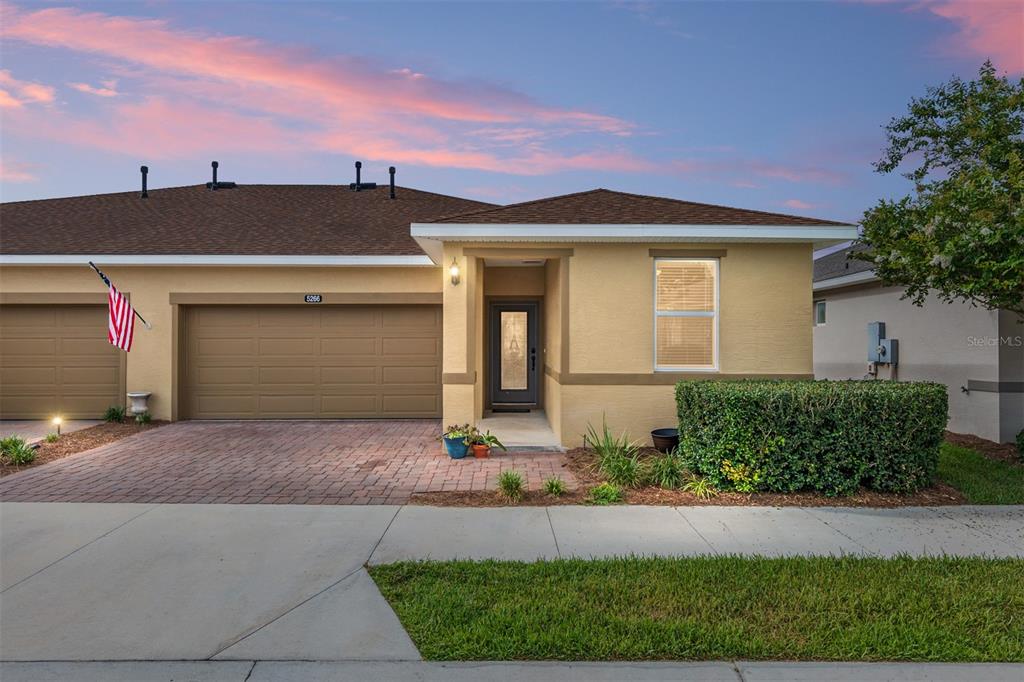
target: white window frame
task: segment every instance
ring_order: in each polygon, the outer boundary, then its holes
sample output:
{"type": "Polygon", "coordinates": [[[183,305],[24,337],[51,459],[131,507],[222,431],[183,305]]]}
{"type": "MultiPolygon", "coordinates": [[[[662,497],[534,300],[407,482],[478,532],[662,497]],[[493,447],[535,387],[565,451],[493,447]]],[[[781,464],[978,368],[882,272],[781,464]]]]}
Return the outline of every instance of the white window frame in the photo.
{"type": "Polygon", "coordinates": [[[815,327],[822,326],[826,326],[827,322],[827,301],[824,299],[815,299],[813,302],[813,322],[815,327]],[[825,320],[821,322],[818,321],[818,308],[819,304],[824,306],[825,315],[824,313],[825,320]]]}
{"type": "Polygon", "coordinates": [[[665,257],[654,259],[652,303],[654,315],[653,340],[653,364],[655,372],[719,372],[719,356],[720,336],[719,331],[720,309],[720,258],[699,258],[665,257]],[[658,267],[661,262],[680,262],[682,261],[699,262],[712,264],[714,276],[714,311],[710,312],[702,311],[658,311],[657,287],[658,267]],[[661,365],[658,362],[657,326],[659,317],[713,317],[713,335],[714,339],[712,351],[713,363],[711,367],[701,366],[683,366],[661,365]]]}

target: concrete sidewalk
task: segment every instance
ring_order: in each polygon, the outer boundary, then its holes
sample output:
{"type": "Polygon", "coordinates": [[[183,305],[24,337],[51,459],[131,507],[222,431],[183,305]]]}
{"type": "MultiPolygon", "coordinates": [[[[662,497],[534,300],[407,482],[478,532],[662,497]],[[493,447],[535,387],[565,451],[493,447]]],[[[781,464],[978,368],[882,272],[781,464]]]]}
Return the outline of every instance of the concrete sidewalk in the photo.
{"type": "Polygon", "coordinates": [[[192,661],[210,659],[221,661],[417,661],[419,653],[362,566],[403,559],[496,558],[532,561],[542,558],[605,556],[629,554],[688,556],[729,553],[780,555],[807,554],[1024,556],[1024,507],[963,507],[878,509],[718,507],[578,507],[474,509],[403,506],[171,505],[3,503],[0,514],[0,661],[192,661]]]}
{"type": "Polygon", "coordinates": [[[171,682],[179,680],[194,682],[358,682],[377,679],[399,682],[546,682],[550,681],[597,682],[628,680],[636,682],[818,682],[825,680],[837,682],[978,682],[1019,682],[1024,676],[1024,664],[988,664],[765,662],[724,661],[700,662],[575,663],[569,662],[315,662],[241,661],[237,662],[175,661],[166,662],[0,663],[0,678],[7,682],[171,682]]]}

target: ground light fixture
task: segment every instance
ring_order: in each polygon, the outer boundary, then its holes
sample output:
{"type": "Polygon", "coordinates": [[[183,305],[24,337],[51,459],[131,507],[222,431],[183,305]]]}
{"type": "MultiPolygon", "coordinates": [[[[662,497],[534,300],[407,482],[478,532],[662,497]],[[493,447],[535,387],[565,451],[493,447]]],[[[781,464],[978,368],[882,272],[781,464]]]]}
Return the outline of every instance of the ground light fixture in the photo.
{"type": "Polygon", "coordinates": [[[460,281],[460,271],[459,266],[455,258],[453,256],[453,260],[449,270],[452,285],[458,285],[460,281]]]}
{"type": "Polygon", "coordinates": [[[52,418],[51,422],[56,428],[56,432],[59,437],[61,431],[61,427],[63,420],[61,416],[56,416],[52,418]]]}

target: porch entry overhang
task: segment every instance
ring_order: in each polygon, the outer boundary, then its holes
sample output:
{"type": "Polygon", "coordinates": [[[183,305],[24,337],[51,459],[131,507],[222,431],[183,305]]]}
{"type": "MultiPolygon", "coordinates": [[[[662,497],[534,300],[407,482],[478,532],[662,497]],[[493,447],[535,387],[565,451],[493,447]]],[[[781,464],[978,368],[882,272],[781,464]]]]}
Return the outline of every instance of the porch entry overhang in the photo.
{"type": "Polygon", "coordinates": [[[780,225],[664,224],[504,224],[412,223],[411,235],[435,264],[443,265],[443,246],[445,242],[564,243],[670,242],[719,243],[737,242],[786,243],[811,243],[816,250],[858,238],[857,227],[852,225],[828,225],[806,226],[780,225]]]}

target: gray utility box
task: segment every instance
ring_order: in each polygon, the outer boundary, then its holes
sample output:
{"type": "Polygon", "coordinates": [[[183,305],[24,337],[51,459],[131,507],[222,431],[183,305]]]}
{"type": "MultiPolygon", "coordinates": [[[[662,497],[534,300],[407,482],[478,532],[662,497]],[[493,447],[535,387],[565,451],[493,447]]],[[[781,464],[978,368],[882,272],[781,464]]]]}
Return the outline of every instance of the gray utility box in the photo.
{"type": "Polygon", "coordinates": [[[897,364],[899,344],[897,339],[886,339],[885,322],[870,322],[868,326],[868,362],[882,364],[897,364]]]}

